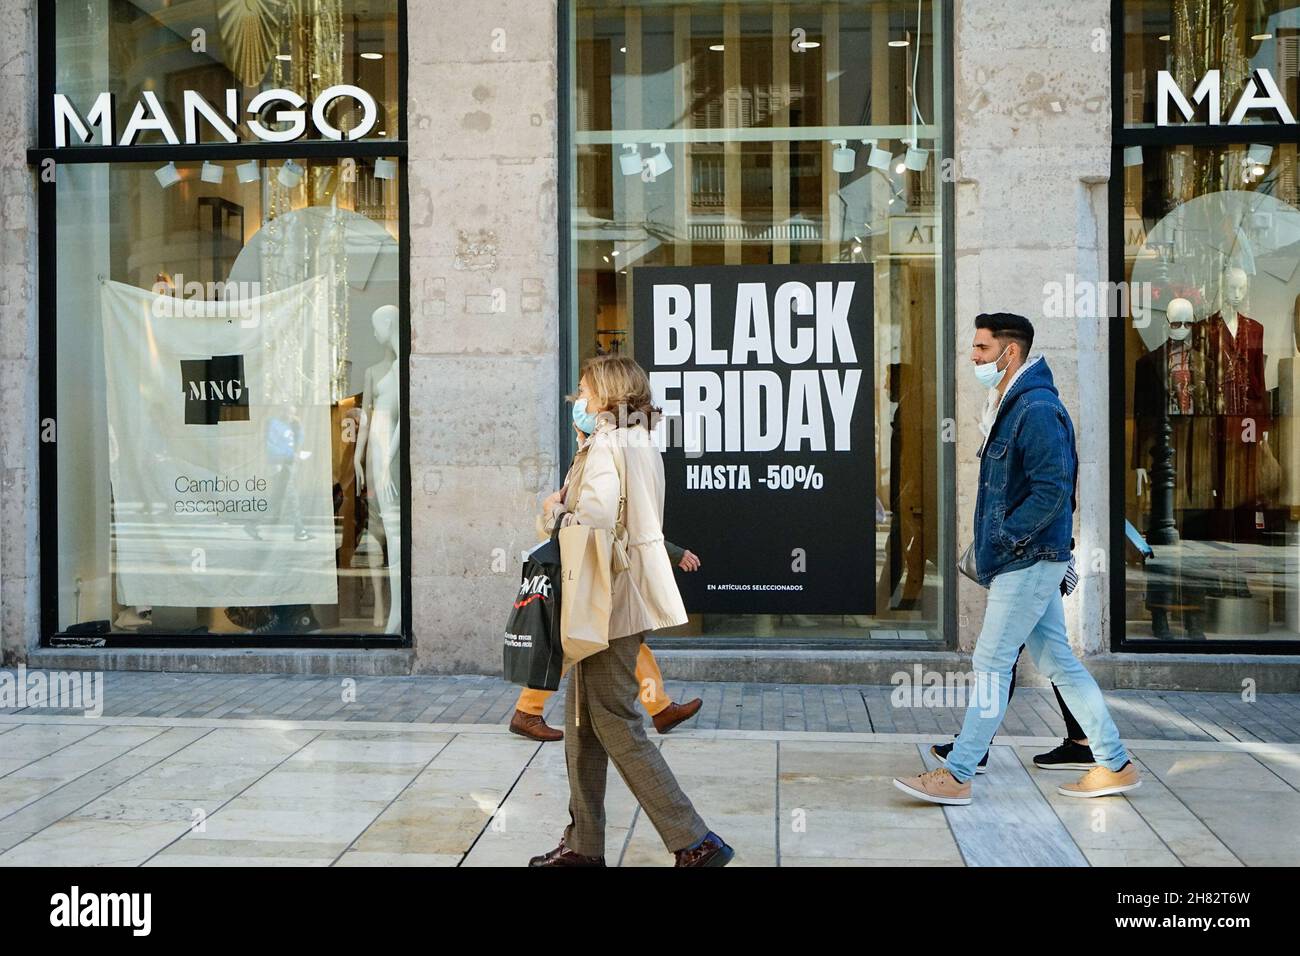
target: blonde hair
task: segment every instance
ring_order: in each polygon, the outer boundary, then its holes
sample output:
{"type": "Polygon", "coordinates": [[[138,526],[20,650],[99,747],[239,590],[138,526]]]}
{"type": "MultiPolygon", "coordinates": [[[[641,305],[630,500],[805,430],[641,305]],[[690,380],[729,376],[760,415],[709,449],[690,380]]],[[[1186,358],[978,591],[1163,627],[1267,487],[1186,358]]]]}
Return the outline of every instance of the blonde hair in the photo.
{"type": "MultiPolygon", "coordinates": [[[[653,428],[662,410],[652,404],[650,385],[646,372],[631,358],[616,353],[591,357],[582,366],[580,380],[585,379],[596,404],[606,409],[613,416],[618,427],[639,425],[649,430],[653,428]]],[[[569,395],[570,400],[576,399],[577,395],[569,395]]]]}

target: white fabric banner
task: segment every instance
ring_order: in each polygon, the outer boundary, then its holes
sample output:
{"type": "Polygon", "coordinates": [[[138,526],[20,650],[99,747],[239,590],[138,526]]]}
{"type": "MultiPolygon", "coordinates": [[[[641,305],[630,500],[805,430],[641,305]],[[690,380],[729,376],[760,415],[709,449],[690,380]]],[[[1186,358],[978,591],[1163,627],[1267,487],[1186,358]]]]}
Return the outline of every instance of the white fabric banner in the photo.
{"type": "Polygon", "coordinates": [[[111,281],[103,283],[102,300],[112,495],[112,532],[118,600],[127,605],[214,607],[337,603],[330,423],[330,356],[324,279],[317,277],[274,294],[237,301],[184,300],[111,281]]]}

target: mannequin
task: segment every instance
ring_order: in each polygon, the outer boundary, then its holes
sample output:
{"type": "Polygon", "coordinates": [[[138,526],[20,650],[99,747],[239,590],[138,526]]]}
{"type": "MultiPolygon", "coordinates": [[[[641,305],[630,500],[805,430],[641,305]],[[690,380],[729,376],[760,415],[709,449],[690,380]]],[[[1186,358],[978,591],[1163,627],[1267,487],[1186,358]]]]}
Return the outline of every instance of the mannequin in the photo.
{"type": "MultiPolygon", "coordinates": [[[[1258,544],[1266,539],[1272,497],[1276,496],[1279,468],[1267,441],[1272,420],[1268,393],[1265,389],[1265,362],[1262,324],[1244,313],[1250,280],[1242,267],[1225,268],[1221,288],[1222,309],[1208,319],[1206,334],[1210,395],[1215,414],[1215,478],[1218,491],[1205,538],[1231,545],[1258,544]]],[[[1262,633],[1268,629],[1268,606],[1265,598],[1253,596],[1245,575],[1248,566],[1235,548],[1216,563],[1218,584],[1211,589],[1208,602],[1212,630],[1233,634],[1262,633]]]]}
{"type": "Polygon", "coordinates": [[[1289,510],[1288,517],[1290,522],[1300,522],[1300,296],[1296,296],[1293,308],[1293,354],[1278,361],[1277,421],[1276,426],[1281,474],[1280,505],[1289,510]]]}
{"type": "Polygon", "coordinates": [[[385,357],[366,370],[361,403],[361,416],[354,457],[357,486],[371,501],[369,527],[377,547],[368,550],[372,577],[379,567],[384,549],[388,552],[389,586],[386,621],[381,587],[375,587],[374,625],[385,627],[386,633],[399,633],[401,618],[401,522],[398,480],[400,469],[400,372],[398,364],[400,312],[394,305],[384,305],[373,311],[372,322],[375,337],[385,350],[385,357]]]}
{"type": "Polygon", "coordinates": [[[1223,308],[1208,319],[1206,334],[1210,395],[1218,421],[1216,444],[1219,453],[1216,508],[1222,512],[1217,534],[1225,541],[1244,540],[1238,536],[1255,528],[1254,512],[1275,489],[1276,468],[1270,473],[1266,470],[1261,474],[1261,447],[1266,444],[1270,412],[1265,384],[1265,360],[1262,324],[1241,312],[1247,296],[1249,279],[1243,269],[1231,267],[1224,272],[1222,291],[1223,308]],[[1240,515],[1228,515],[1228,511],[1242,511],[1240,515]]]}
{"type": "Polygon", "coordinates": [[[1193,304],[1184,297],[1170,301],[1165,314],[1164,340],[1160,346],[1138,359],[1136,364],[1133,409],[1135,428],[1132,460],[1143,495],[1150,486],[1149,464],[1157,442],[1161,408],[1165,407],[1173,429],[1172,445],[1175,451],[1175,509],[1211,506],[1210,477],[1204,473],[1210,433],[1207,420],[1194,421],[1212,413],[1206,379],[1206,359],[1203,346],[1203,330],[1196,327],[1193,304]]]}
{"type": "MultiPolygon", "coordinates": [[[[1300,295],[1294,301],[1292,314],[1293,334],[1291,356],[1279,359],[1275,430],[1281,473],[1281,484],[1278,504],[1287,529],[1286,540],[1289,547],[1300,545],[1300,295]]],[[[1286,629],[1293,632],[1300,629],[1300,600],[1288,584],[1275,589],[1275,596],[1280,592],[1285,608],[1286,629]]]]}
{"type": "MultiPolygon", "coordinates": [[[[1133,411],[1135,428],[1132,456],[1141,495],[1151,502],[1150,465],[1154,464],[1164,442],[1162,427],[1167,419],[1170,433],[1168,443],[1173,452],[1173,516],[1181,538],[1196,537],[1204,516],[1215,501],[1212,476],[1214,421],[1207,382],[1203,327],[1196,323],[1194,305],[1184,297],[1171,300],[1165,312],[1164,342],[1138,359],[1135,368],[1133,411]]],[[[1170,611],[1181,611],[1186,638],[1203,639],[1204,594],[1195,585],[1195,576],[1184,577],[1175,557],[1159,573],[1148,576],[1146,598],[1155,638],[1171,638],[1170,611]]]]}

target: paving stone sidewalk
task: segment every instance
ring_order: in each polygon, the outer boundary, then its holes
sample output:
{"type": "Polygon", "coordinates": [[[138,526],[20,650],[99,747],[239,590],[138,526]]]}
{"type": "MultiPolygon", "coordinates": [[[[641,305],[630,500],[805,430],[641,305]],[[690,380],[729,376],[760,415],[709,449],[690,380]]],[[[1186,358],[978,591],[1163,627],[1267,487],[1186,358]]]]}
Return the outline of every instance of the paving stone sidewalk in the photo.
{"type": "MultiPolygon", "coordinates": [[[[513,712],[519,688],[496,678],[477,676],[362,677],[349,684],[343,676],[238,675],[105,672],[103,715],[113,717],[272,719],[322,721],[464,724],[504,723],[513,712]]],[[[686,683],[669,680],[666,687],[674,700],[703,699],[701,711],[680,729],[952,735],[960,729],[962,708],[895,706],[891,698],[896,688],[884,686],[804,684],[686,683]]],[[[1264,695],[1245,701],[1240,694],[1120,690],[1105,694],[1122,736],[1131,739],[1300,743],[1300,694],[1264,695]]],[[[1051,688],[1021,687],[1017,688],[1001,732],[1010,736],[1059,737],[1065,732],[1051,688]]],[[[546,717],[554,726],[563,724],[563,688],[547,702],[546,717]]],[[[0,714],[48,715],[73,712],[45,708],[0,708],[0,714]]]]}

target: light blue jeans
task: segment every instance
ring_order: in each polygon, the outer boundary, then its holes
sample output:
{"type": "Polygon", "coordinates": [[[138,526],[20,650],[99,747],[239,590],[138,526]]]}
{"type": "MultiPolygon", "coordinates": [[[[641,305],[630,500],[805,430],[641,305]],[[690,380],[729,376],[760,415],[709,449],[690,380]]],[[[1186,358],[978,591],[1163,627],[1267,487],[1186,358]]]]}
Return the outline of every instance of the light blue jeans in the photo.
{"type": "Polygon", "coordinates": [[[1028,567],[1000,574],[991,581],[983,625],[973,654],[974,689],[960,733],[946,763],[953,776],[964,782],[972,777],[1004,718],[1012,671],[1023,643],[1039,673],[1054,683],[1085,733],[1097,762],[1111,770],[1119,770],[1129,759],[1097,684],[1069,647],[1060,586],[1069,562],[1040,561],[1028,567]]]}

